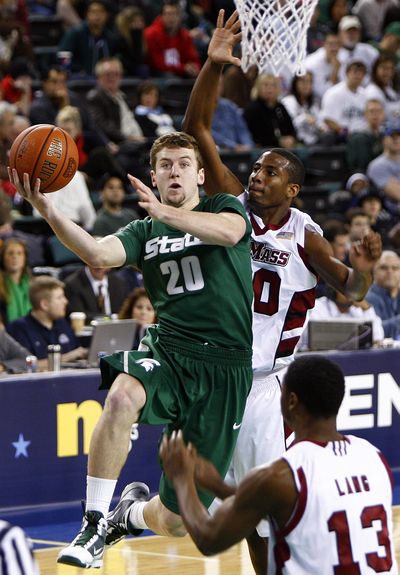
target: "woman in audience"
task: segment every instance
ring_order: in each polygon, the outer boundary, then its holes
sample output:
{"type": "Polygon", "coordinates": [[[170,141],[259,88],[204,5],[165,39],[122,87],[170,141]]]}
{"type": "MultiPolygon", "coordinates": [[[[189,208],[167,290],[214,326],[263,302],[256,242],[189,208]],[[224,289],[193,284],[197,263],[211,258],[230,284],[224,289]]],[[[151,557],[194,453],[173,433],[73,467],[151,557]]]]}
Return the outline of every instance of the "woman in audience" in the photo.
{"type": "Polygon", "coordinates": [[[6,323],[25,315],[31,310],[31,303],[29,297],[30,271],[28,265],[28,254],[27,247],[24,241],[14,237],[12,237],[4,241],[0,256],[0,316],[3,322],[6,323]]]}
{"type": "Polygon", "coordinates": [[[159,103],[160,97],[160,91],[158,85],[152,81],[148,80],[143,82],[139,85],[137,90],[138,100],[138,104],[135,109],[135,117],[143,132],[144,136],[150,138],[154,138],[175,131],[172,117],[166,113],[159,103]]]}
{"type": "Polygon", "coordinates": [[[147,326],[156,323],[157,320],[155,311],[144,287],[138,287],[133,290],[125,300],[118,315],[118,319],[135,319],[140,326],[133,343],[132,349],[137,349],[141,340],[144,335],[147,326]]]}
{"type": "Polygon", "coordinates": [[[382,53],[376,60],[372,68],[371,81],[365,90],[366,95],[368,100],[375,99],[381,101],[385,108],[385,114],[386,120],[389,125],[396,124],[400,121],[400,94],[396,85],[396,57],[388,53],[382,53]]]}
{"type": "Polygon", "coordinates": [[[290,93],[282,99],[282,103],[285,107],[290,115],[297,134],[297,139],[302,143],[306,145],[313,145],[319,142],[321,134],[318,118],[319,112],[319,108],[316,103],[313,92],[313,77],[311,72],[307,72],[302,76],[294,75],[292,81],[290,93]]]}
{"type": "Polygon", "coordinates": [[[32,354],[25,348],[21,345],[5,331],[4,325],[0,320],[0,374],[7,373],[20,373],[26,371],[26,357],[32,354]]]}
{"type": "Polygon", "coordinates": [[[144,15],[141,9],[137,6],[125,6],[117,15],[115,19],[115,29],[119,36],[119,47],[118,52],[126,75],[132,77],[138,77],[145,78],[149,76],[149,67],[145,64],[146,50],[146,45],[144,39],[144,29],[146,25],[144,15]]]}

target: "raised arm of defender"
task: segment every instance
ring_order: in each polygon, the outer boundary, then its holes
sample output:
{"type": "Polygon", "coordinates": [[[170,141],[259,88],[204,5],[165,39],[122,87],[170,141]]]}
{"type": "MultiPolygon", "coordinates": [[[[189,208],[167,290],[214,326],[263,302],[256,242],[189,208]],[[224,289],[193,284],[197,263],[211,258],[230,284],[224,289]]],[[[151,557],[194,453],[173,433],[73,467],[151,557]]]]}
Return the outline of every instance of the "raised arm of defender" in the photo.
{"type": "Polygon", "coordinates": [[[224,26],[224,10],[219,10],[217,25],[208,47],[208,58],[197,78],[190,97],[183,124],[184,131],[195,137],[199,145],[203,158],[206,176],[204,185],[206,192],[209,196],[219,193],[227,193],[237,196],[243,192],[243,186],[233,173],[222,163],[212,136],[211,128],[212,120],[218,97],[218,83],[224,64],[233,64],[240,67],[240,59],[233,57],[232,52],[235,45],[239,43],[241,37],[239,20],[236,12],[230,17],[224,26]]]}

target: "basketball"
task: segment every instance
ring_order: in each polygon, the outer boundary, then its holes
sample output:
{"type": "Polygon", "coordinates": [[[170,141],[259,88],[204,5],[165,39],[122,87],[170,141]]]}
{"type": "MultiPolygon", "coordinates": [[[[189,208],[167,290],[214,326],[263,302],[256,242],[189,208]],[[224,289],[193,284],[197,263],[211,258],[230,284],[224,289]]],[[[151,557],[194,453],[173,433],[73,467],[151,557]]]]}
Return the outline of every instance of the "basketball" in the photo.
{"type": "Polygon", "coordinates": [[[75,142],[69,134],[60,128],[50,124],[38,124],[25,129],[14,141],[10,150],[9,162],[10,168],[15,168],[22,183],[24,172],[30,174],[30,181],[32,188],[37,178],[41,180],[40,191],[46,193],[57,191],[67,185],[76,173],[78,166],[78,152],[75,142]]]}

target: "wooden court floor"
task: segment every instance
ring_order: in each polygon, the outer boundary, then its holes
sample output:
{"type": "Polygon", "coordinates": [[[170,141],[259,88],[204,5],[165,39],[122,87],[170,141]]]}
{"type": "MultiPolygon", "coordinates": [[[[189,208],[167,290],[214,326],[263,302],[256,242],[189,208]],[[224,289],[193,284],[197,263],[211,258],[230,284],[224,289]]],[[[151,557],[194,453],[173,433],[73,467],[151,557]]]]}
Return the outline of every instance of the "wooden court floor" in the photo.
{"type": "MultiPolygon", "coordinates": [[[[91,571],[105,575],[253,575],[253,571],[245,543],[240,544],[229,550],[215,557],[204,557],[197,550],[188,536],[181,539],[153,536],[127,540],[120,543],[106,552],[103,568],[91,571]]],[[[39,562],[41,575],[82,575],[82,569],[56,564],[56,557],[63,542],[54,542],[54,547],[37,550],[35,554],[39,562]]],[[[400,506],[396,506],[394,510],[395,542],[397,560],[400,566],[400,506]]]]}

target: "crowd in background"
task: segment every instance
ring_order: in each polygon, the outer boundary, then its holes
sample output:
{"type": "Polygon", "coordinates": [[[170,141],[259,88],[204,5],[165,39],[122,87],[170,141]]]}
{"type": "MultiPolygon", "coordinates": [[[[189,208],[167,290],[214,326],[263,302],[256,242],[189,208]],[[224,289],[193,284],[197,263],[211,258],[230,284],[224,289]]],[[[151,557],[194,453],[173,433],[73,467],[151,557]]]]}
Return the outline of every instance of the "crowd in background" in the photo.
{"type": "MultiPolygon", "coordinates": [[[[47,123],[56,124],[71,134],[79,150],[79,170],[66,188],[52,194],[53,201],[66,215],[98,237],[113,233],[130,221],[143,216],[126,176],[128,171],[149,183],[149,167],[145,159],[155,137],[180,129],[183,111],[165,99],[166,86],[172,79],[187,99],[192,85],[207,56],[207,47],[219,8],[231,13],[235,6],[228,0],[171,0],[159,1],[137,0],[113,2],[106,0],[0,0],[0,311],[2,325],[18,340],[14,322],[26,319],[51,332],[74,311],[85,311],[88,321],[98,314],[131,317],[126,308],[142,285],[140,272],[130,269],[113,271],[88,269],[64,248],[17,193],[7,176],[8,153],[16,136],[32,124],[47,123]],[[33,40],[35,21],[44,20],[60,26],[56,45],[44,50],[33,40]],[[59,283],[37,288],[34,278],[48,274],[59,283]],[[102,306],[98,307],[99,284],[105,289],[102,306]],[[79,299],[76,286],[87,286],[86,295],[79,299]],[[59,295],[58,307],[52,309],[54,290],[59,295]]],[[[300,76],[261,74],[253,67],[246,73],[234,66],[225,68],[213,122],[213,135],[221,153],[259,155],[260,149],[280,146],[304,155],[311,147],[342,149],[345,157],[345,170],[327,191],[330,209],[322,214],[310,213],[321,224],[337,258],[346,261],[350,242],[359,240],[371,228],[381,233],[385,251],[376,268],[373,286],[364,302],[344,301],[320,285],[320,300],[315,312],[333,315],[372,313],[382,320],[373,339],[400,337],[400,0],[319,0],[307,36],[306,74],[300,76]]],[[[76,349],[77,358],[82,352],[71,334],[71,345],[63,353],[76,349]]],[[[301,193],[295,207],[302,208],[301,193]]]]}

